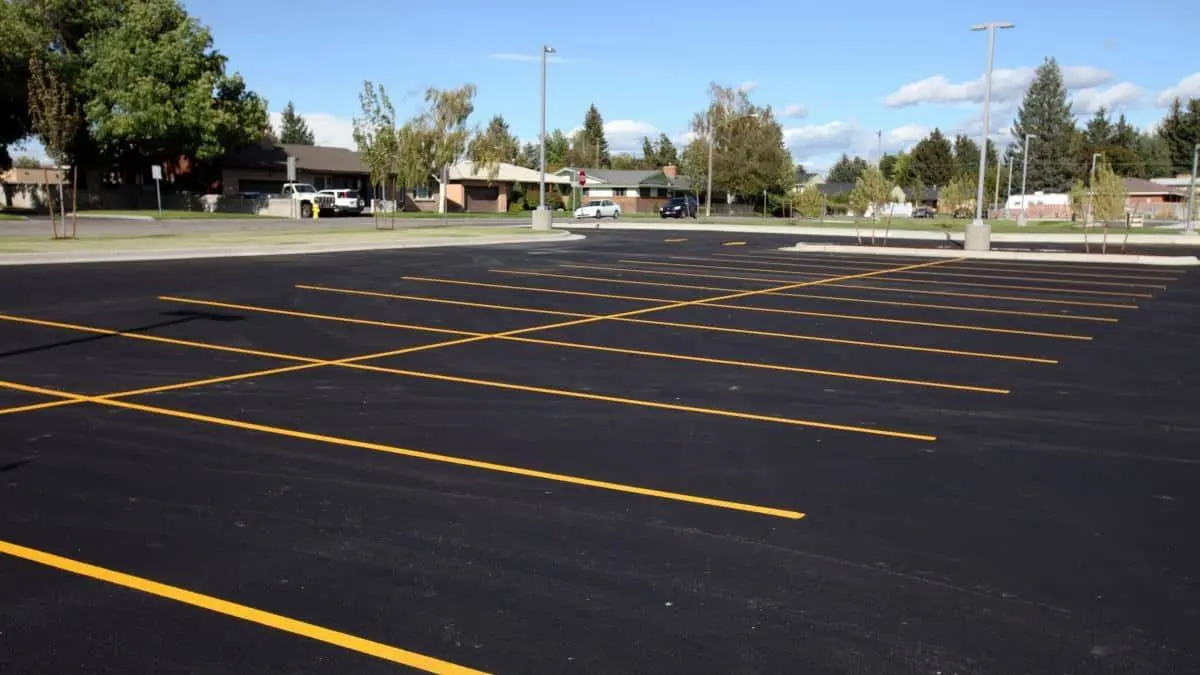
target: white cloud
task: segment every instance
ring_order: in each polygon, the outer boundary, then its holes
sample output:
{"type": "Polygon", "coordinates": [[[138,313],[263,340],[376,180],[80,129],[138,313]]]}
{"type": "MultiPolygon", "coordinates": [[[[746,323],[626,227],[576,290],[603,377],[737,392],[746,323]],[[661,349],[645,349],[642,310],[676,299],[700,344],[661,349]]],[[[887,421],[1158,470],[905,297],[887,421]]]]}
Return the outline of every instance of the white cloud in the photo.
{"type": "MultiPolygon", "coordinates": [[[[883,100],[887,107],[904,107],[924,103],[937,103],[982,102],[984,95],[984,80],[983,76],[967,82],[952,83],[941,74],[918,81],[906,84],[883,100]]],[[[1032,66],[1013,69],[994,69],[991,95],[993,101],[1000,102],[1020,99],[1033,79],[1036,70],[1032,66]]],[[[1064,84],[1069,89],[1079,89],[1098,86],[1112,80],[1112,73],[1090,66],[1066,66],[1062,70],[1064,84]]]]}
{"type": "Polygon", "coordinates": [[[795,158],[810,170],[831,166],[840,154],[856,155],[872,161],[877,156],[880,140],[884,152],[897,152],[910,147],[926,135],[930,129],[921,125],[911,124],[898,127],[883,132],[882,139],[877,136],[877,131],[863,128],[857,121],[836,121],[828,123],[784,128],[784,141],[795,158]]]}
{"type": "Polygon", "coordinates": [[[643,136],[656,139],[661,131],[655,126],[647,122],[632,120],[614,120],[604,123],[605,136],[611,153],[629,152],[637,155],[641,154],[643,136]]]}
{"type": "Polygon", "coordinates": [[[801,104],[792,103],[785,106],[781,114],[782,118],[795,119],[802,119],[808,116],[809,112],[808,108],[801,104]]]}
{"type": "Polygon", "coordinates": [[[738,91],[747,94],[753,91],[759,87],[759,83],[756,81],[747,81],[742,83],[737,87],[738,91]]]}
{"type": "Polygon", "coordinates": [[[1182,79],[1179,83],[1160,92],[1156,99],[1156,103],[1160,106],[1166,107],[1170,105],[1176,97],[1185,101],[1191,98],[1200,98],[1200,72],[1196,72],[1182,79]]]}
{"type": "MultiPolygon", "coordinates": [[[[353,138],[353,121],[326,113],[301,113],[309,128],[313,132],[315,145],[355,149],[356,145],[353,138]]],[[[273,112],[270,116],[270,121],[273,129],[279,134],[281,113],[273,112]]]]}
{"type": "Polygon", "coordinates": [[[1081,89],[1072,95],[1073,111],[1077,114],[1092,114],[1102,107],[1109,111],[1118,110],[1127,110],[1138,105],[1141,101],[1144,93],[1142,88],[1129,82],[1123,82],[1107,88],[1092,87],[1081,89]]]}

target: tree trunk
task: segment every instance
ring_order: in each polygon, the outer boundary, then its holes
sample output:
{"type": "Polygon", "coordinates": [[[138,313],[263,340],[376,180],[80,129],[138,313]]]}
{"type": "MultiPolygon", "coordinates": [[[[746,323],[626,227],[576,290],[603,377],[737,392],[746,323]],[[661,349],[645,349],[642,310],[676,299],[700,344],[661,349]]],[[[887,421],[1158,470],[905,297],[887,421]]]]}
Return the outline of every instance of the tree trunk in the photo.
{"type": "Polygon", "coordinates": [[[72,179],[73,183],[72,202],[72,238],[76,238],[77,234],[77,217],[78,201],[77,197],[78,189],[78,171],[77,167],[72,167],[72,179]]]}
{"type": "Polygon", "coordinates": [[[65,193],[61,173],[61,169],[57,172],[59,197],[60,201],[59,206],[62,217],[63,231],[64,238],[68,238],[67,231],[67,220],[65,208],[65,193]]]}
{"type": "Polygon", "coordinates": [[[58,239],[57,224],[57,216],[53,202],[53,194],[50,187],[48,168],[43,167],[42,171],[43,175],[43,181],[44,191],[46,196],[48,209],[51,216],[52,226],[52,239],[58,239]]]}

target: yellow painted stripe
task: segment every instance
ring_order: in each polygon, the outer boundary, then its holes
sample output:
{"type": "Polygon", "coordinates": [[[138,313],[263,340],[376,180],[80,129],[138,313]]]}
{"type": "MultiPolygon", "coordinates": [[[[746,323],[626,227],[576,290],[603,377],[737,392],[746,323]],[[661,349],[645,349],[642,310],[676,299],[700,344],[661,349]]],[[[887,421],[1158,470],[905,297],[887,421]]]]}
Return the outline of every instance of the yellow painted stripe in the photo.
{"type": "MultiPolygon", "coordinates": [[[[1060,294],[1117,296],[1143,298],[1153,298],[1153,294],[1142,292],[1106,291],[1072,288],[1054,288],[1007,284],[998,284],[918,279],[896,278],[881,280],[887,283],[896,283],[958,286],[1022,290],[1060,294]]],[[[813,276],[820,273],[786,271],[767,268],[674,263],[640,259],[619,259],[619,263],[702,269],[717,269],[741,272],[757,272],[803,276],[813,276]]]]}
{"type": "MultiPolygon", "coordinates": [[[[1010,296],[900,288],[893,288],[878,286],[864,286],[840,283],[830,283],[824,285],[837,288],[847,288],[880,292],[935,295],[941,296],[999,300],[1059,305],[1124,309],[1138,309],[1137,305],[1055,299],[1025,296],[1010,296]]],[[[694,278],[707,278],[754,282],[779,283],[777,279],[677,272],[658,270],[575,264],[560,264],[561,267],[675,276],[694,278]]]]}
{"type": "MultiPolygon", "coordinates": [[[[1120,322],[1117,318],[1084,315],[984,308],[966,306],[856,298],[809,293],[769,292],[762,295],[813,299],[825,301],[858,303],[876,305],[1017,316],[1109,323],[1120,322]]],[[[573,275],[500,269],[489,269],[492,273],[631,285],[718,291],[733,291],[738,289],[703,285],[657,282],[608,277],[573,275]]],[[[514,285],[496,285],[496,287],[553,293],[596,295],[602,297],[614,297],[608,294],[590,293],[514,285]]],[[[410,280],[468,284],[474,282],[468,282],[416,277],[403,277],[410,280]]]]}
{"type": "Polygon", "coordinates": [[[664,239],[664,243],[679,243],[686,242],[689,240],[686,238],[667,238],[669,239],[664,239]]]}
{"type": "Polygon", "coordinates": [[[724,243],[723,241],[722,246],[728,247],[737,246],[742,246],[746,245],[746,241],[729,241],[724,243]]]}
{"type": "Polygon", "coordinates": [[[235,420],[118,400],[87,396],[0,380],[0,387],[75,400],[228,427],[340,446],[369,450],[440,463],[624,493],[790,519],[800,519],[806,515],[802,512],[642,487],[471,459],[345,438],[235,420]]]}
{"type": "MultiPolygon", "coordinates": [[[[549,293],[585,297],[589,297],[659,303],[670,303],[676,301],[672,299],[581,291],[489,283],[429,277],[411,276],[402,276],[403,280],[410,281],[500,289],[549,293]]],[[[729,291],[733,289],[706,287],[695,287],[705,290],[714,290],[729,291]]],[[[668,284],[657,284],[664,286],[671,286],[668,284]]]]}
{"type": "MultiPolygon", "coordinates": [[[[1054,364],[1055,360],[985,352],[977,352],[881,342],[854,340],[769,331],[731,328],[713,325],[642,319],[620,316],[587,315],[570,312],[562,312],[506,305],[497,305],[405,295],[396,297],[403,299],[453,305],[461,305],[508,311],[533,311],[541,313],[558,313],[568,316],[590,316],[594,318],[607,318],[614,321],[721,332],[810,341],[866,347],[915,351],[948,355],[1054,364]]],[[[357,294],[362,293],[375,296],[389,297],[387,293],[358,291],[325,287],[306,287],[312,290],[323,290],[331,292],[357,294]]],[[[695,302],[696,306],[720,306],[721,303],[695,302]]],[[[212,304],[218,307],[246,308],[218,303],[212,304]]],[[[286,313],[282,310],[270,310],[275,313],[286,313]]]]}
{"type": "MultiPolygon", "coordinates": [[[[1053,332],[1033,331],[950,323],[917,321],[865,315],[854,315],[750,306],[721,303],[700,302],[698,306],[742,311],[761,312],[810,317],[839,319],[924,327],[973,331],[1085,341],[1091,341],[1092,337],[1053,332]]],[[[407,280],[424,281],[501,289],[540,290],[553,293],[591,295],[601,295],[605,297],[632,301],[655,302],[674,302],[668,299],[588,293],[551,289],[540,289],[518,286],[414,277],[402,277],[407,280]]],[[[316,288],[303,286],[297,285],[302,288],[316,288]]]]}
{"type": "Polygon", "coordinates": [[[407,650],[223,599],[23,546],[0,539],[0,553],[80,576],[104,582],[295,635],[431,673],[442,675],[482,675],[480,671],[407,650]]]}
{"type": "Polygon", "coordinates": [[[385,292],[301,284],[295,284],[298,289],[340,294],[393,299],[487,309],[572,317],[598,317],[603,315],[517,306],[454,300],[397,294],[385,292]]]}
{"type": "MultiPolygon", "coordinates": [[[[914,271],[899,273],[903,275],[966,278],[982,281],[995,279],[1002,280],[1034,281],[1049,284],[1075,284],[1089,286],[1108,286],[1120,288],[1143,288],[1164,290],[1168,287],[1162,284],[1130,283],[1119,281],[1098,281],[1075,278],[1062,279],[1056,278],[1046,278],[1026,275],[1016,276],[1001,274],[981,274],[973,272],[914,271]]],[[[791,269],[812,269],[816,266],[799,263],[771,262],[760,260],[751,261],[737,260],[721,260],[717,262],[727,262],[762,265],[791,269]]],[[[672,260],[712,261],[707,258],[692,256],[667,256],[672,260]]],[[[844,265],[835,265],[826,269],[845,271],[858,268],[844,265]]],[[[958,284],[952,281],[945,283],[958,284]]]]}
{"type": "MultiPolygon", "coordinates": [[[[1151,281],[1173,281],[1178,279],[1178,275],[1168,274],[1161,276],[1153,276],[1149,274],[1128,274],[1050,271],[1037,268],[1024,268],[1019,265],[1014,268],[994,267],[990,261],[988,265],[976,264],[976,261],[961,263],[962,267],[952,268],[986,272],[995,271],[1010,273],[1017,271],[1051,277],[1115,279],[1131,279],[1151,281]]],[[[716,253],[712,256],[725,259],[772,261],[786,265],[790,257],[768,255],[716,253]]],[[[801,262],[832,262],[838,265],[862,267],[876,267],[881,261],[870,262],[857,260],[823,260],[819,257],[797,254],[795,258],[801,262]]],[[[1150,270],[1137,270],[1141,272],[1150,272],[1150,270]]],[[[681,256],[672,256],[672,258],[684,258],[681,256]]]]}

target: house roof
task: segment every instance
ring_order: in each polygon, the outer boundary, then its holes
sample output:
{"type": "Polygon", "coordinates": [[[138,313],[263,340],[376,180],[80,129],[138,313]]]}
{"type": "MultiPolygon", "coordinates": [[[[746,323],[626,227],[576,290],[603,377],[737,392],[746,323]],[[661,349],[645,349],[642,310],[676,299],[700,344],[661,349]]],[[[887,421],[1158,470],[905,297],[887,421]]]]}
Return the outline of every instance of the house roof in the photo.
{"type": "Polygon", "coordinates": [[[1123,178],[1126,190],[1129,195],[1182,195],[1183,193],[1175,187],[1139,178],[1123,178]]]}
{"type": "MultiPolygon", "coordinates": [[[[449,177],[450,181],[463,180],[488,180],[498,182],[508,182],[534,184],[540,182],[541,172],[508,163],[500,163],[497,168],[496,176],[492,178],[489,171],[482,167],[477,167],[473,161],[463,161],[449,167],[449,177]]],[[[572,178],[547,172],[545,181],[550,184],[570,184],[572,178]]]]}
{"type": "Polygon", "coordinates": [[[594,181],[607,187],[625,188],[660,187],[681,190],[691,190],[690,181],[684,176],[669,177],[662,169],[646,170],[621,170],[578,167],[566,167],[559,170],[558,174],[567,176],[572,179],[580,170],[584,171],[590,184],[594,181]]]}
{"type": "Polygon", "coordinates": [[[23,185],[42,184],[48,181],[52,184],[68,180],[69,168],[56,168],[52,167],[40,168],[19,168],[15,167],[7,171],[0,173],[0,183],[12,185],[23,185]]]}
{"type": "Polygon", "coordinates": [[[854,183],[833,183],[823,182],[816,185],[819,192],[827,196],[832,196],[846,194],[852,191],[854,187],[854,183]]]}
{"type": "Polygon", "coordinates": [[[334,173],[368,173],[368,169],[362,162],[358,152],[344,148],[325,146],[313,146],[264,142],[251,145],[229,154],[224,159],[225,166],[246,168],[286,168],[288,156],[296,157],[297,170],[334,173]]]}

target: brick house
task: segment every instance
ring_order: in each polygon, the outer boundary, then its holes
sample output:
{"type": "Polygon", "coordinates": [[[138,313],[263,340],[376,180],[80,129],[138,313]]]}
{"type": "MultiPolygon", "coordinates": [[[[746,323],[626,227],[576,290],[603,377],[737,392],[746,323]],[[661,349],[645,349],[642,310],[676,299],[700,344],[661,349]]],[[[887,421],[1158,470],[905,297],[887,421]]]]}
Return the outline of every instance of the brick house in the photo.
{"type": "Polygon", "coordinates": [[[582,198],[584,202],[591,199],[610,199],[626,213],[656,213],[669,198],[678,194],[689,194],[693,192],[687,178],[678,175],[677,166],[669,165],[656,170],[619,170],[567,167],[558,171],[555,175],[575,183],[579,171],[585,171],[586,184],[582,188],[582,198]]]}
{"type": "Polygon", "coordinates": [[[1138,178],[1125,178],[1124,181],[1127,194],[1126,209],[1132,213],[1150,217],[1166,218],[1166,219],[1182,217],[1182,210],[1187,198],[1187,189],[1138,178]]]}
{"type": "Polygon", "coordinates": [[[266,141],[254,144],[225,156],[221,162],[221,192],[227,196],[248,193],[279,194],[287,178],[287,164],[289,156],[296,159],[296,182],[312,184],[317,190],[349,188],[358,190],[365,200],[370,200],[372,191],[368,170],[355,151],[337,147],[284,144],[266,141]]]}
{"type": "MultiPolygon", "coordinates": [[[[510,196],[518,185],[536,195],[541,175],[539,171],[507,163],[500,163],[496,168],[495,175],[470,161],[462,161],[451,166],[448,170],[445,208],[452,212],[490,212],[503,213],[508,210],[510,196]]],[[[441,198],[439,181],[431,177],[430,184],[407,190],[406,209],[435,212],[439,211],[441,198]]],[[[547,172],[545,179],[548,189],[555,186],[569,189],[570,179],[547,172]]]]}

